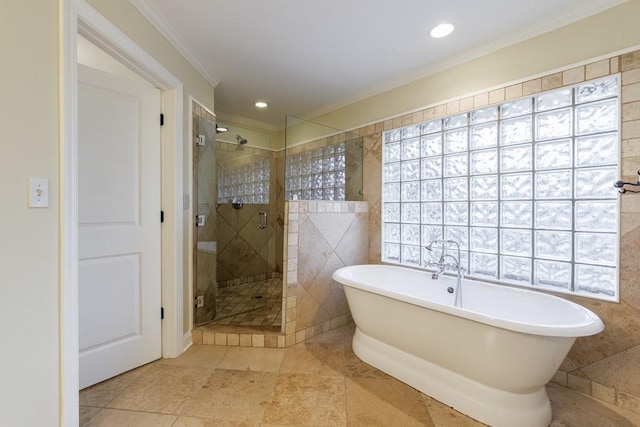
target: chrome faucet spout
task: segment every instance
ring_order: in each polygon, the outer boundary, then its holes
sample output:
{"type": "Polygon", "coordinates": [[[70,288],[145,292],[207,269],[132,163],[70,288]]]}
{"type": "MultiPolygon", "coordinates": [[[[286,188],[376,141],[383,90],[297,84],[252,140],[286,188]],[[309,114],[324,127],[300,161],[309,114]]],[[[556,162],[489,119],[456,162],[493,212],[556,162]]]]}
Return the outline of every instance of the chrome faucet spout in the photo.
{"type": "Polygon", "coordinates": [[[437,280],[438,279],[440,274],[444,273],[447,267],[445,263],[444,264],[443,259],[441,259],[436,266],[437,266],[438,270],[432,274],[432,278],[433,280],[437,280]]]}
{"type": "Polygon", "coordinates": [[[460,246],[456,241],[448,240],[434,240],[424,248],[431,252],[438,247],[442,250],[438,262],[428,261],[425,265],[432,267],[436,267],[437,269],[431,276],[433,280],[437,280],[441,274],[448,270],[452,270],[456,272],[455,306],[462,307],[462,288],[461,284],[463,276],[463,269],[461,265],[461,259],[460,246]],[[457,257],[447,252],[448,247],[455,247],[457,253],[457,257]]]}

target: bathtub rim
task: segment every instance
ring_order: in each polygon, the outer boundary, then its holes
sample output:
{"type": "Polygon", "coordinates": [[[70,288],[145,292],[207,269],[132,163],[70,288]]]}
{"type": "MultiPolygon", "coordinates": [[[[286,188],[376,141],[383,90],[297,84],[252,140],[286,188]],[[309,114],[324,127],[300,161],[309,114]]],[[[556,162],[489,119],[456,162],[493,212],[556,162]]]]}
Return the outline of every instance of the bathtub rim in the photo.
{"type": "Polygon", "coordinates": [[[578,337],[594,335],[604,331],[604,324],[598,316],[586,307],[563,298],[536,290],[495,284],[471,279],[465,279],[465,283],[469,282],[480,285],[521,294],[534,294],[538,298],[548,298],[576,308],[584,314],[585,318],[583,323],[554,325],[544,324],[533,324],[502,318],[432,301],[417,298],[410,295],[395,292],[391,289],[383,288],[359,282],[347,275],[349,271],[369,267],[405,271],[415,274],[422,274],[427,275],[431,272],[401,266],[385,264],[359,264],[340,268],[333,273],[332,278],[341,284],[401,301],[424,308],[435,310],[502,329],[534,335],[557,337],[578,337]]]}

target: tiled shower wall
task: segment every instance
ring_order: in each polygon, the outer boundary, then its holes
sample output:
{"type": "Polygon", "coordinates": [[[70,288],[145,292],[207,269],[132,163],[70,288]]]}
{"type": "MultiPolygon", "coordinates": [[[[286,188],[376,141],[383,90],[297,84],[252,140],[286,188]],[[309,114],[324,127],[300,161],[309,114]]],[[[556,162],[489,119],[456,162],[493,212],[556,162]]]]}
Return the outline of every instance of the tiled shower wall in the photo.
{"type": "Polygon", "coordinates": [[[331,275],[335,270],[344,266],[366,263],[368,256],[368,206],[367,202],[289,201],[285,204],[286,215],[285,220],[285,297],[283,303],[286,347],[301,342],[316,335],[345,324],[350,317],[348,306],[342,285],[332,280],[331,275]]]}
{"type": "Polygon", "coordinates": [[[241,210],[233,209],[230,203],[219,204],[216,210],[218,252],[217,257],[217,279],[221,288],[262,279],[264,275],[270,278],[282,274],[282,227],[284,220],[281,207],[283,194],[283,182],[278,177],[278,167],[282,153],[262,149],[217,141],[218,165],[231,163],[235,167],[254,162],[258,159],[266,159],[270,160],[269,204],[245,204],[241,210]],[[260,230],[257,226],[258,211],[267,212],[267,230],[260,230]]]}
{"type": "MultiPolygon", "coordinates": [[[[640,194],[625,193],[621,198],[620,231],[620,290],[621,300],[619,304],[561,295],[585,306],[597,313],[605,323],[605,332],[593,337],[579,338],[566,359],[554,381],[597,398],[640,413],[640,261],[640,194]]],[[[640,50],[526,81],[449,102],[399,117],[372,124],[354,131],[364,137],[364,200],[369,202],[369,263],[380,263],[381,219],[381,154],[382,132],[389,130],[487,106],[617,73],[622,74],[622,120],[621,145],[622,161],[621,168],[623,180],[634,182],[638,179],[637,171],[640,167],[640,50]]]]}
{"type": "Polygon", "coordinates": [[[234,209],[230,203],[220,204],[217,210],[217,227],[219,231],[217,238],[218,249],[217,260],[217,274],[218,288],[224,288],[271,278],[275,270],[275,246],[268,241],[274,242],[275,236],[273,227],[268,227],[264,230],[258,229],[257,222],[259,212],[268,212],[269,206],[265,204],[255,204],[245,203],[241,209],[234,209]]]}
{"type": "Polygon", "coordinates": [[[257,332],[237,333],[193,331],[193,344],[282,348],[290,346],[343,325],[349,321],[350,315],[342,285],[332,280],[331,275],[337,269],[343,266],[366,263],[369,245],[368,202],[289,201],[283,203],[285,207],[284,234],[284,293],[282,305],[284,333],[263,333],[257,332]]]}

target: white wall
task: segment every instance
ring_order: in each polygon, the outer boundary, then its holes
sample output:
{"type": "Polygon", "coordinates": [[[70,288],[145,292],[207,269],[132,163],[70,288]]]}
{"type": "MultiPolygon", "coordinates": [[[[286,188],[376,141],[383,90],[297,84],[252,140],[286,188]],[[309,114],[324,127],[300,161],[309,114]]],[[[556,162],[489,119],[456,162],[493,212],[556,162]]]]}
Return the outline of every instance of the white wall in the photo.
{"type": "MultiPolygon", "coordinates": [[[[59,214],[59,135],[60,111],[58,103],[59,79],[59,33],[58,2],[49,0],[3,0],[0,4],[0,101],[0,326],[0,424],[14,427],[25,426],[55,426],[60,424],[60,330],[60,255],[59,244],[61,224],[59,214]],[[50,202],[48,209],[27,209],[27,177],[49,178],[50,202]]],[[[184,138],[189,141],[188,96],[192,95],[213,111],[215,89],[125,0],[101,1],[95,0],[91,4],[184,83],[184,138]]],[[[186,175],[192,168],[184,166],[186,175]]]]}
{"type": "Polygon", "coordinates": [[[640,0],[630,0],[621,5],[539,36],[478,58],[444,71],[349,105],[326,114],[309,119],[315,122],[341,129],[352,129],[451,99],[463,96],[541,73],[546,73],[555,69],[635,46],[640,46],[640,26],[638,22],[640,15],[640,0]]]}
{"type": "Polygon", "coordinates": [[[58,109],[57,2],[46,0],[3,0],[0,4],[0,114],[0,353],[0,424],[10,426],[51,426],[57,424],[59,399],[58,381],[59,337],[58,312],[59,308],[58,225],[58,109]],[[27,180],[29,176],[49,179],[50,208],[27,209],[27,180]]]}

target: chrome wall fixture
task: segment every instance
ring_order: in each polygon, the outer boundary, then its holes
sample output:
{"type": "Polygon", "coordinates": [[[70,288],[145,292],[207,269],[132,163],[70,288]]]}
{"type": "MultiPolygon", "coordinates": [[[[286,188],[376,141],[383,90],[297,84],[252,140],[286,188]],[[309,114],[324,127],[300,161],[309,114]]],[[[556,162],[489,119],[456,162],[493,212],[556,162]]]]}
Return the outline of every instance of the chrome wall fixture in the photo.
{"type": "Polygon", "coordinates": [[[262,230],[267,228],[267,213],[263,211],[259,211],[261,212],[258,212],[258,228],[262,230]]]}
{"type": "Polygon", "coordinates": [[[238,210],[242,208],[243,208],[244,204],[242,200],[238,197],[234,197],[232,201],[231,202],[232,208],[238,210]]]}
{"type": "Polygon", "coordinates": [[[638,180],[634,183],[630,182],[618,181],[616,181],[613,186],[618,189],[619,193],[623,194],[627,192],[634,193],[640,193],[640,190],[634,190],[626,189],[625,186],[627,186],[640,187],[640,170],[637,171],[639,178],[638,176],[638,180]]]}

